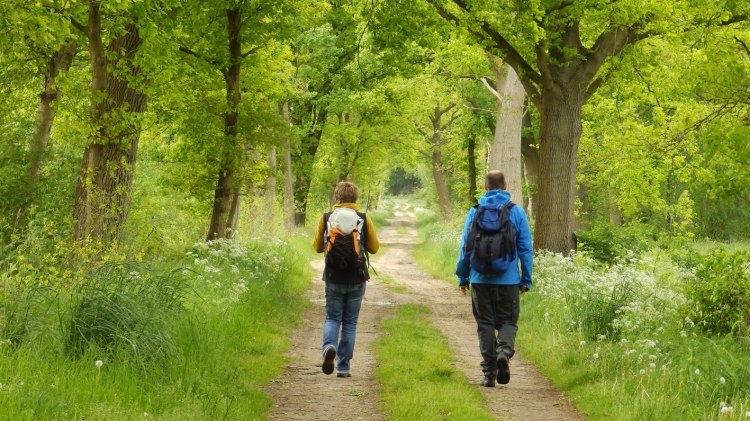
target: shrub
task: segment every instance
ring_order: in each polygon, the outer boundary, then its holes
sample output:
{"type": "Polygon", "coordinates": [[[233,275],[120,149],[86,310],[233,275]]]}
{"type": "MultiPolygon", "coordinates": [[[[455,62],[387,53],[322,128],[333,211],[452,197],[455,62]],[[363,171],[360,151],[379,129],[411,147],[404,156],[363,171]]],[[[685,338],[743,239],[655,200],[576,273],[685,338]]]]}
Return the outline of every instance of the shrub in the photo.
{"type": "Polygon", "coordinates": [[[611,265],[625,257],[631,255],[638,255],[649,248],[650,243],[646,240],[647,236],[642,232],[640,228],[635,226],[627,227],[616,227],[606,223],[596,225],[590,230],[576,232],[578,251],[585,253],[599,262],[611,265]]]}
{"type": "Polygon", "coordinates": [[[696,256],[697,262],[694,281],[688,284],[687,296],[691,299],[693,306],[690,312],[697,325],[712,333],[721,334],[733,333],[739,336],[747,336],[750,332],[750,255],[745,252],[730,253],[725,251],[717,250],[705,256],[696,256]]]}
{"type": "Polygon", "coordinates": [[[583,291],[579,294],[573,294],[569,296],[572,312],[572,320],[588,339],[597,339],[601,334],[612,340],[618,339],[620,335],[620,328],[617,322],[618,316],[626,305],[630,303],[634,295],[633,289],[629,283],[621,282],[609,290],[605,289],[601,291],[594,289],[583,291]]]}

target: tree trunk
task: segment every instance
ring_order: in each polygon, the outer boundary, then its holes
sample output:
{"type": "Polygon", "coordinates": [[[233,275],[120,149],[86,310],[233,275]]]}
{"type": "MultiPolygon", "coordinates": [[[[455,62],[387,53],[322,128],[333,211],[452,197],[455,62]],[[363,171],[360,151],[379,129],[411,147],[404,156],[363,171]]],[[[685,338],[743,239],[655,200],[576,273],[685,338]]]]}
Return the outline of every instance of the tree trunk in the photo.
{"type": "Polygon", "coordinates": [[[535,221],[537,217],[536,212],[538,207],[539,175],[540,171],[539,154],[538,146],[535,138],[532,132],[526,129],[531,128],[531,117],[529,112],[525,112],[523,120],[523,126],[521,142],[521,148],[524,166],[524,175],[528,192],[527,199],[527,212],[535,221]]]}
{"type": "Polygon", "coordinates": [[[473,136],[469,136],[467,143],[467,161],[468,183],[468,203],[475,204],[477,200],[476,196],[477,194],[477,177],[476,154],[476,138],[473,136]]]}
{"type": "Polygon", "coordinates": [[[222,161],[215,190],[213,206],[207,237],[207,241],[223,238],[232,238],[237,227],[241,197],[240,189],[235,186],[236,161],[234,154],[238,146],[238,106],[241,100],[240,79],[241,59],[242,61],[241,38],[242,17],[240,8],[226,10],[229,53],[230,64],[228,68],[222,70],[225,79],[226,99],[227,108],[224,118],[224,132],[226,147],[222,161]]]}
{"type": "Polygon", "coordinates": [[[540,163],[543,170],[540,175],[538,217],[535,224],[534,241],[537,248],[554,252],[567,253],[574,248],[573,230],[574,222],[573,198],[575,197],[575,180],[577,168],[577,159],[578,143],[582,132],[581,117],[582,106],[584,102],[584,95],[580,92],[563,90],[559,85],[553,88],[546,88],[542,94],[540,149],[540,163]]]}
{"type": "Polygon", "coordinates": [[[525,92],[516,72],[509,66],[503,64],[497,60],[493,60],[493,67],[496,77],[496,90],[498,98],[498,107],[494,137],[489,160],[490,170],[498,169],[504,173],[507,186],[506,190],[510,193],[512,199],[519,203],[522,201],[521,141],[521,137],[523,113],[523,107],[525,92]]]}
{"type": "Polygon", "coordinates": [[[47,62],[47,67],[44,72],[44,83],[40,98],[38,109],[36,126],[29,143],[30,159],[29,171],[27,176],[30,188],[27,197],[33,199],[35,188],[39,180],[42,166],[46,155],[51,131],[55,117],[55,111],[53,104],[58,98],[60,93],[55,84],[58,74],[69,69],[77,52],[77,45],[74,41],[60,47],[47,62]]]}
{"type": "MultiPolygon", "coordinates": [[[[328,111],[324,108],[318,110],[316,118],[312,128],[304,139],[299,152],[292,157],[292,161],[297,167],[294,173],[295,178],[294,182],[295,214],[295,224],[298,226],[304,226],[306,217],[307,203],[311,182],[311,176],[318,148],[323,132],[323,128],[327,119],[328,111]]],[[[308,108],[311,114],[315,112],[315,107],[311,104],[308,108]]]]}
{"type": "Polygon", "coordinates": [[[442,167],[442,155],[440,149],[434,149],[432,155],[432,171],[442,215],[445,219],[449,218],[451,211],[451,205],[447,186],[445,179],[444,171],[442,167]]]}
{"type": "MultiPolygon", "coordinates": [[[[287,232],[291,232],[294,226],[294,207],[292,162],[291,157],[291,131],[288,131],[282,145],[282,151],[284,167],[283,168],[284,175],[283,194],[284,227],[287,232]]],[[[282,107],[282,114],[286,122],[290,123],[289,103],[285,102],[282,107]]]]}
{"type": "Polygon", "coordinates": [[[138,74],[140,69],[132,64],[132,60],[142,42],[136,24],[125,24],[125,33],[112,40],[106,50],[103,45],[100,6],[98,1],[91,1],[89,7],[89,18],[87,30],[92,70],[92,130],[83,156],[80,174],[77,185],[74,211],[73,236],[75,240],[91,239],[108,241],[118,239],[129,210],[131,190],[140,131],[140,122],[136,115],[145,111],[147,98],[144,93],[130,86],[128,78],[122,79],[110,73],[110,69],[127,69],[130,77],[138,74]]]}
{"type": "Polygon", "coordinates": [[[276,148],[275,146],[270,146],[267,155],[267,165],[269,169],[269,175],[266,180],[264,193],[265,211],[265,217],[266,225],[268,228],[268,234],[273,234],[274,221],[276,212],[276,194],[277,184],[276,177],[277,171],[276,148]]]}

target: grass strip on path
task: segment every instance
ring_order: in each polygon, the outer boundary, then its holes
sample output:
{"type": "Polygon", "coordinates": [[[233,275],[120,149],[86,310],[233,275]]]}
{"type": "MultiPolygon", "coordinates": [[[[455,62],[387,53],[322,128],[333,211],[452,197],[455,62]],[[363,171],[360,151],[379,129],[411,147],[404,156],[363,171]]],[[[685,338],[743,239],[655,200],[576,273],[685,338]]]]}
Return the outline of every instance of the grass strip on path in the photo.
{"type": "Polygon", "coordinates": [[[399,420],[450,419],[453,420],[489,420],[494,419],[485,405],[482,394],[468,383],[464,376],[452,364],[454,358],[445,337],[429,322],[430,310],[423,305],[401,305],[398,309],[394,317],[384,323],[382,329],[383,333],[376,345],[376,357],[379,365],[375,375],[382,387],[381,397],[384,409],[390,419],[399,420]]]}

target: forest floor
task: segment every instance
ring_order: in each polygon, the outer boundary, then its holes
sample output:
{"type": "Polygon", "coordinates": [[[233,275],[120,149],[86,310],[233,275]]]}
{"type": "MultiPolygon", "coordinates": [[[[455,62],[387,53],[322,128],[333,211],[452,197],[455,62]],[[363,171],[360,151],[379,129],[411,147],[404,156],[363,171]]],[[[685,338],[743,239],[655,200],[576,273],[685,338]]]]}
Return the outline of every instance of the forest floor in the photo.
{"type": "Polygon", "coordinates": [[[274,403],[270,418],[282,420],[307,420],[348,419],[377,420],[387,418],[380,406],[378,384],[373,376],[377,366],[372,345],[378,337],[381,323],[393,313],[397,305],[415,303],[428,306],[432,311],[432,322],[448,340],[455,357],[455,366],[464,373],[470,384],[480,389],[490,410],[499,419],[540,420],[578,420],[584,418],[538,369],[523,359],[523,344],[517,344],[517,353],[511,362],[511,383],[493,388],[480,387],[482,377],[476,328],[471,309],[471,298],[462,296],[456,286],[434,279],[420,271],[413,260],[411,252],[417,240],[416,217],[406,202],[397,202],[389,226],[379,228],[378,233],[383,250],[372,258],[372,264],[380,276],[374,276],[368,284],[359,320],[351,379],[324,375],[321,370],[322,323],[325,317],[324,284],[319,280],[323,260],[313,261],[316,279],[309,295],[313,305],[303,315],[302,323],[292,334],[292,342],[288,355],[290,362],[283,374],[268,387],[274,403]]]}

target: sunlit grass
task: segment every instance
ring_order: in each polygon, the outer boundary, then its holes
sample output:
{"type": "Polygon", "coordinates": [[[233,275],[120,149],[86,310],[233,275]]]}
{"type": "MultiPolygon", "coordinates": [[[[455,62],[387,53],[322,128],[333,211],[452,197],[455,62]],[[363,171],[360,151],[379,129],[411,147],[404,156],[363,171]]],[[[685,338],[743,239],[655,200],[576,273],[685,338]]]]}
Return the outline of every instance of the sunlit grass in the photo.
{"type": "Polygon", "coordinates": [[[382,386],[381,393],[384,409],[391,420],[432,420],[439,419],[462,420],[489,420],[494,419],[485,407],[481,393],[469,384],[464,376],[452,364],[454,359],[446,340],[439,331],[429,323],[429,309],[419,305],[406,305],[399,307],[394,317],[383,324],[381,337],[376,344],[376,357],[379,364],[375,376],[382,386]]]}

